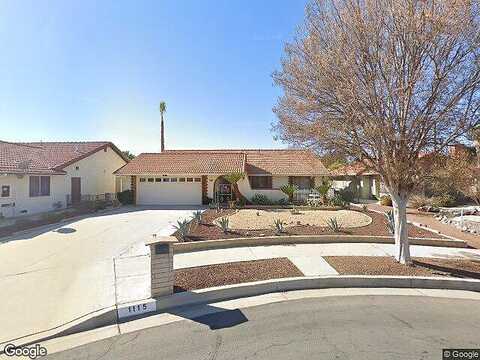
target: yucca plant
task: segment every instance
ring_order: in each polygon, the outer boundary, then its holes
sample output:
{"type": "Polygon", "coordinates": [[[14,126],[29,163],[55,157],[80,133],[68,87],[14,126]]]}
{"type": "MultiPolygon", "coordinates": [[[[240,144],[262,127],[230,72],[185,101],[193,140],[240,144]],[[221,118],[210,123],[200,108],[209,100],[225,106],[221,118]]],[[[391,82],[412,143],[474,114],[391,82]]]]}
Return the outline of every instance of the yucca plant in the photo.
{"type": "Polygon", "coordinates": [[[174,227],[178,232],[178,233],[182,240],[185,240],[189,233],[190,229],[190,221],[186,219],[182,220],[177,220],[177,225],[173,225],[174,227]]]}
{"type": "Polygon", "coordinates": [[[292,184],[285,184],[280,187],[280,189],[281,191],[288,196],[288,197],[290,204],[293,200],[294,193],[298,190],[298,187],[296,185],[292,184]]]}
{"type": "Polygon", "coordinates": [[[329,218],[327,221],[327,226],[329,230],[336,233],[341,231],[342,230],[342,226],[338,221],[336,217],[332,217],[334,218],[329,218]]]}
{"type": "Polygon", "coordinates": [[[275,219],[274,222],[274,226],[276,235],[279,235],[285,232],[285,230],[284,228],[286,224],[283,220],[279,219],[275,219]]]}
{"type": "Polygon", "coordinates": [[[385,215],[387,219],[387,226],[390,233],[391,234],[393,235],[395,230],[395,223],[394,214],[392,210],[386,212],[385,215]]]}
{"type": "Polygon", "coordinates": [[[222,230],[225,234],[229,232],[229,221],[228,217],[223,217],[218,220],[218,223],[222,230]]]}

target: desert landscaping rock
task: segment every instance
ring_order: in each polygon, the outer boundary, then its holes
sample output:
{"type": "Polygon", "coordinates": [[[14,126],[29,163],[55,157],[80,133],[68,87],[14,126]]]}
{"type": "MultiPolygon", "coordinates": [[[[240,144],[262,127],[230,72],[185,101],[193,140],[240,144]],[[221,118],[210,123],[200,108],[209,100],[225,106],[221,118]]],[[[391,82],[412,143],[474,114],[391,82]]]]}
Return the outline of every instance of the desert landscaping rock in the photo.
{"type": "Polygon", "coordinates": [[[258,209],[243,209],[233,214],[228,216],[230,223],[230,227],[235,230],[242,229],[246,229],[259,230],[272,228],[275,220],[278,219],[284,222],[286,227],[304,225],[326,227],[329,219],[336,218],[343,228],[349,228],[367,226],[372,222],[372,218],[365,214],[357,211],[345,210],[332,211],[326,210],[302,210],[299,214],[293,215],[290,210],[286,209],[256,210],[258,209]]]}
{"type": "Polygon", "coordinates": [[[305,276],[288,258],[277,258],[270,259],[236,262],[196,267],[177,270],[175,272],[175,282],[174,284],[175,292],[179,292],[226,285],[257,281],[282,278],[305,276]]]}

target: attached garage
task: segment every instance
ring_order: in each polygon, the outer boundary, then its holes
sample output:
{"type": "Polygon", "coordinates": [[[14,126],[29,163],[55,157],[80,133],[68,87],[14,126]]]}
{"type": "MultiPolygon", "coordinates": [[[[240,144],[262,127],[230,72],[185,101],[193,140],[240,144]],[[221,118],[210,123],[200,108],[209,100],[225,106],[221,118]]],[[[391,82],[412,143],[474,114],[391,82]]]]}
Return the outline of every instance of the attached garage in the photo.
{"type": "Polygon", "coordinates": [[[142,205],[202,205],[202,188],[201,177],[185,176],[150,176],[139,176],[137,179],[137,204],[142,205]]]}

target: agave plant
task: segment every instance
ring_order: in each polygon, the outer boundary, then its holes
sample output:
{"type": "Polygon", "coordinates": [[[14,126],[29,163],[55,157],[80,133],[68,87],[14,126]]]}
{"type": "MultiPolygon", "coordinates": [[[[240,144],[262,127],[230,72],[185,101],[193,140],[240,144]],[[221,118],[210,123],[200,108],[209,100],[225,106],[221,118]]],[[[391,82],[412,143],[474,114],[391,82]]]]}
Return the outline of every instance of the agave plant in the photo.
{"type": "Polygon", "coordinates": [[[198,211],[194,211],[192,215],[192,220],[198,224],[200,224],[202,220],[202,211],[200,210],[196,210],[198,211]]]}
{"type": "Polygon", "coordinates": [[[283,220],[279,219],[275,219],[274,222],[274,226],[276,234],[279,235],[285,232],[285,230],[284,228],[286,224],[283,220]]]}
{"type": "Polygon", "coordinates": [[[395,230],[395,223],[394,214],[392,210],[386,212],[385,215],[387,219],[387,226],[390,233],[391,234],[393,235],[395,230]]]}
{"type": "Polygon", "coordinates": [[[177,220],[177,225],[174,225],[174,227],[178,232],[182,240],[185,240],[188,235],[190,228],[190,221],[186,219],[182,220],[177,220]]]}
{"type": "Polygon", "coordinates": [[[342,226],[338,221],[336,217],[332,217],[334,218],[329,218],[327,221],[327,226],[329,230],[336,233],[341,231],[342,230],[342,226]]]}
{"type": "Polygon", "coordinates": [[[222,230],[225,234],[229,232],[229,221],[228,217],[223,217],[218,220],[218,223],[222,230]]]}

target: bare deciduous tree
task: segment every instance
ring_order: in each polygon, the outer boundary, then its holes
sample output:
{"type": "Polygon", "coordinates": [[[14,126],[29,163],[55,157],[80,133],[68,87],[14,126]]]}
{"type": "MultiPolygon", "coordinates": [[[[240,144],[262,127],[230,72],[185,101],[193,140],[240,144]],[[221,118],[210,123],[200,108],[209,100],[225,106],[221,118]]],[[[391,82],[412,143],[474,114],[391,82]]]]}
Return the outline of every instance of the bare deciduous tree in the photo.
{"type": "Polygon", "coordinates": [[[402,263],[411,263],[406,222],[406,202],[417,182],[418,156],[425,153],[437,153],[461,137],[479,121],[480,93],[480,55],[479,2],[474,0],[315,0],[307,5],[305,20],[294,41],[286,45],[281,71],[274,73],[274,80],[285,92],[274,109],[279,119],[274,128],[282,140],[301,146],[315,147],[322,153],[340,151],[350,157],[364,161],[366,165],[379,173],[393,200],[395,220],[396,259],[402,263]]]}

